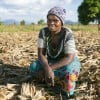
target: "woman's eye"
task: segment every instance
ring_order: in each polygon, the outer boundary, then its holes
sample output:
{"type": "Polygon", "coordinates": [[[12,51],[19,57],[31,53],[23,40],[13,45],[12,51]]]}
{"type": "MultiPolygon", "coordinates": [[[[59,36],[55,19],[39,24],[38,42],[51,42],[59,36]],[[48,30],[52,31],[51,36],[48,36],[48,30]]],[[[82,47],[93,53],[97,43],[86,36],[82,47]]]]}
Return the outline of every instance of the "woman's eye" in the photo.
{"type": "Polygon", "coordinates": [[[48,22],[55,22],[56,23],[60,21],[55,19],[53,20],[49,20],[48,18],[48,22]]]}

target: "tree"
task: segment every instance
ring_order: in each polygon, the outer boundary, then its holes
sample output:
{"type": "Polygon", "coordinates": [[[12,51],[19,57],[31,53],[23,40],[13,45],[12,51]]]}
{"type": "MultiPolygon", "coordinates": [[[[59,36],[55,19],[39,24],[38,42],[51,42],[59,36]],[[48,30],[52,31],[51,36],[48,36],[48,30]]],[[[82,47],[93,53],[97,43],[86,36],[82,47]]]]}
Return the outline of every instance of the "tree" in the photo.
{"type": "Polygon", "coordinates": [[[42,19],[38,21],[38,24],[44,24],[44,20],[42,19]]]}
{"type": "Polygon", "coordinates": [[[98,23],[98,27],[100,23],[100,0],[84,0],[78,8],[78,16],[79,22],[85,25],[86,25],[90,22],[92,22],[97,21],[98,23]]]}
{"type": "Polygon", "coordinates": [[[2,25],[2,22],[0,18],[0,25],[2,25]]]}
{"type": "Polygon", "coordinates": [[[25,21],[23,19],[21,22],[20,20],[20,25],[25,25],[25,21]]]}
{"type": "Polygon", "coordinates": [[[0,25],[2,25],[2,22],[0,20],[0,25]]]}
{"type": "Polygon", "coordinates": [[[35,25],[34,21],[33,23],[32,21],[31,25],[35,25]]]}

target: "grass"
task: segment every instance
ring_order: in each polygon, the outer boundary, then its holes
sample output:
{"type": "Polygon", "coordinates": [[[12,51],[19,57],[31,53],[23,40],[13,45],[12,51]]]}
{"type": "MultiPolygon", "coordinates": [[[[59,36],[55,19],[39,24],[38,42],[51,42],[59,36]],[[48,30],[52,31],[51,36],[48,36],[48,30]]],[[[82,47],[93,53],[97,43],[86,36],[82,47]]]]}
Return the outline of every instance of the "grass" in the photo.
{"type": "Polygon", "coordinates": [[[69,27],[74,31],[80,31],[93,32],[98,32],[98,26],[96,25],[82,25],[78,24],[76,25],[68,25],[68,27],[69,27]]]}
{"type": "Polygon", "coordinates": [[[0,25],[0,32],[27,32],[38,31],[44,26],[42,25],[0,25]]]}
{"type": "MultiPolygon", "coordinates": [[[[0,25],[0,32],[29,32],[38,31],[45,26],[47,25],[2,25],[4,24],[0,25]]],[[[98,26],[96,25],[84,25],[86,26],[82,25],[65,25],[65,27],[69,27],[70,28],[74,31],[85,31],[88,32],[86,31],[93,32],[98,32],[98,26]]]]}

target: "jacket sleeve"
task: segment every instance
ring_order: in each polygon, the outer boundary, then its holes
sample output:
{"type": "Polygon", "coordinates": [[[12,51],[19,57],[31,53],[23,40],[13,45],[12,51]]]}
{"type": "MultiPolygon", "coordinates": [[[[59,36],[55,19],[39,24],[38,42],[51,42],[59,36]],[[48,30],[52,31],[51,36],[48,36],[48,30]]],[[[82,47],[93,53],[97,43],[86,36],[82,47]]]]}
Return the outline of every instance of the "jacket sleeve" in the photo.
{"type": "Polygon", "coordinates": [[[65,37],[64,50],[65,55],[66,54],[71,53],[75,53],[76,51],[75,43],[73,34],[71,30],[67,30],[66,33],[65,37]]]}
{"type": "Polygon", "coordinates": [[[41,29],[38,36],[38,48],[45,48],[46,47],[45,34],[44,29],[41,29]]]}

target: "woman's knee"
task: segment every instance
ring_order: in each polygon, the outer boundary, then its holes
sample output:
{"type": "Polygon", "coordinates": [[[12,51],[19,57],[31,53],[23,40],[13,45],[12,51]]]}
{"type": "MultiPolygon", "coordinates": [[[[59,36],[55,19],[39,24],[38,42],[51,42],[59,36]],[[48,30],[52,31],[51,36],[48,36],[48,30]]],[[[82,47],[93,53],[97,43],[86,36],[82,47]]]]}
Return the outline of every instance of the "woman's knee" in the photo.
{"type": "Polygon", "coordinates": [[[80,70],[81,65],[79,60],[76,58],[68,65],[67,64],[66,71],[73,73],[73,71],[75,71],[79,72],[80,70]]]}
{"type": "Polygon", "coordinates": [[[32,62],[29,67],[29,71],[32,72],[36,70],[36,67],[35,62],[32,62]]]}
{"type": "Polygon", "coordinates": [[[37,60],[33,62],[32,62],[29,67],[29,71],[32,72],[37,72],[42,69],[42,66],[38,60],[37,60]]]}
{"type": "Polygon", "coordinates": [[[35,72],[36,71],[37,61],[35,61],[31,63],[29,67],[29,71],[31,72],[35,72]]]}

